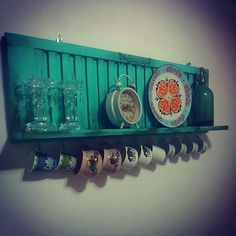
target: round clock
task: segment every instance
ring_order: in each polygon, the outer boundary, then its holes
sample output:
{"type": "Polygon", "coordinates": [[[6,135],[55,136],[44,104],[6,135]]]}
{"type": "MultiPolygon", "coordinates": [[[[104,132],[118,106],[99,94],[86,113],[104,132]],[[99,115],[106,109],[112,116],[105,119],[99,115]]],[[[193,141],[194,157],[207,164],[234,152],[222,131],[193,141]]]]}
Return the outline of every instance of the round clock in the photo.
{"type": "Polygon", "coordinates": [[[106,101],[106,109],[108,117],[111,122],[114,126],[122,128],[125,127],[130,126],[135,124],[138,129],[138,123],[141,117],[142,113],[142,107],[140,99],[138,95],[135,90],[135,86],[133,82],[134,81],[131,81],[129,76],[125,74],[122,74],[116,81],[116,89],[108,94],[106,101]],[[129,80],[130,81],[130,85],[129,86],[125,88],[121,88],[121,84],[120,80],[122,76],[126,76],[129,80]]]}

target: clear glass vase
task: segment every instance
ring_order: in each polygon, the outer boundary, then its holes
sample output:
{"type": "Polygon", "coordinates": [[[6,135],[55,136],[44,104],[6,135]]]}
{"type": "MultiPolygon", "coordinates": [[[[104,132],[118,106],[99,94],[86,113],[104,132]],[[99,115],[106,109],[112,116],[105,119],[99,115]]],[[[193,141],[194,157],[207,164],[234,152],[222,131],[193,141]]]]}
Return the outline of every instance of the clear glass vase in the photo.
{"type": "Polygon", "coordinates": [[[25,130],[28,132],[34,131],[43,132],[48,131],[52,131],[56,129],[48,120],[48,112],[47,105],[48,91],[50,84],[48,80],[41,77],[33,77],[29,79],[24,81],[24,86],[29,96],[28,96],[32,104],[33,116],[33,121],[30,122],[25,125],[25,130]]]}
{"type": "MultiPolygon", "coordinates": [[[[82,87],[82,85],[80,81],[76,80],[74,76],[73,75],[68,77],[68,79],[63,81],[60,86],[63,91],[64,99],[64,110],[65,122],[60,126],[60,130],[68,130],[79,131],[80,129],[80,124],[78,116],[78,99],[77,100],[78,93],[81,93],[82,87]]],[[[80,103],[82,99],[79,99],[80,103]]]]}

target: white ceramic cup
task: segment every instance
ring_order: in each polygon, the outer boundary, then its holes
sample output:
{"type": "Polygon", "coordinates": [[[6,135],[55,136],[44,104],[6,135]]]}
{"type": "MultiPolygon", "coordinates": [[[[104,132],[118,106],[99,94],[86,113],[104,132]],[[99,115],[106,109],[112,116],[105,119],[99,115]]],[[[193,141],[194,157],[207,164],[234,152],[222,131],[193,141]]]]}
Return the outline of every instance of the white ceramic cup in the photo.
{"type": "Polygon", "coordinates": [[[169,158],[172,158],[175,154],[175,146],[171,144],[169,144],[169,148],[167,154],[165,155],[169,158]]]}
{"type": "Polygon", "coordinates": [[[193,141],[193,147],[192,154],[194,154],[198,153],[199,148],[197,143],[193,141]]]}
{"type": "Polygon", "coordinates": [[[131,169],[135,167],[137,165],[138,161],[138,152],[135,148],[127,146],[124,147],[125,151],[125,154],[124,159],[122,164],[122,168],[127,169],[131,169]]]}
{"type": "Polygon", "coordinates": [[[181,143],[181,149],[179,153],[179,156],[183,156],[186,155],[187,151],[187,146],[183,143],[181,143]]]}
{"type": "Polygon", "coordinates": [[[175,154],[175,149],[174,145],[173,145],[166,140],[166,138],[163,138],[159,140],[156,145],[153,146],[156,146],[164,150],[166,154],[166,157],[164,161],[166,161],[166,158],[173,158],[173,157],[175,154]]]}
{"type": "Polygon", "coordinates": [[[205,153],[207,149],[207,146],[205,142],[203,142],[203,148],[198,152],[201,153],[205,153]]]}
{"type": "Polygon", "coordinates": [[[177,138],[173,138],[170,142],[170,144],[174,146],[175,148],[175,152],[174,156],[176,157],[185,155],[187,151],[187,148],[186,144],[179,142],[181,141],[177,138]]]}
{"type": "Polygon", "coordinates": [[[196,150],[194,150],[194,153],[202,153],[206,152],[207,147],[206,142],[205,142],[199,137],[195,137],[197,138],[193,139],[193,145],[194,145],[196,150]]]}
{"type": "Polygon", "coordinates": [[[140,152],[138,160],[138,164],[145,166],[149,165],[151,163],[153,154],[152,150],[152,146],[150,145],[140,145],[140,152]]]}
{"type": "Polygon", "coordinates": [[[186,145],[186,155],[190,155],[191,153],[195,151],[196,147],[196,145],[194,145],[194,143],[187,137],[186,137],[182,140],[182,144],[186,145]]]}
{"type": "Polygon", "coordinates": [[[155,145],[152,145],[152,159],[158,163],[162,164],[165,163],[167,157],[166,152],[164,149],[155,145]]]}

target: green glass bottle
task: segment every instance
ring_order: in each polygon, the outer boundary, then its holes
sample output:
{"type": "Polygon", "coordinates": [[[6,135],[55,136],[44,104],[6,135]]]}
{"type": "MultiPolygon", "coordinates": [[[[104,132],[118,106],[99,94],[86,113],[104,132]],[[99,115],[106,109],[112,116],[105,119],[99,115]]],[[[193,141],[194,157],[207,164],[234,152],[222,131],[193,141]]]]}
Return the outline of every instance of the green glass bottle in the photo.
{"type": "Polygon", "coordinates": [[[197,82],[198,80],[198,85],[193,93],[193,108],[192,106],[193,112],[193,116],[194,124],[192,125],[199,126],[213,126],[214,124],[214,97],[213,93],[206,83],[206,80],[204,72],[204,68],[200,68],[200,75],[198,75],[197,82]]]}

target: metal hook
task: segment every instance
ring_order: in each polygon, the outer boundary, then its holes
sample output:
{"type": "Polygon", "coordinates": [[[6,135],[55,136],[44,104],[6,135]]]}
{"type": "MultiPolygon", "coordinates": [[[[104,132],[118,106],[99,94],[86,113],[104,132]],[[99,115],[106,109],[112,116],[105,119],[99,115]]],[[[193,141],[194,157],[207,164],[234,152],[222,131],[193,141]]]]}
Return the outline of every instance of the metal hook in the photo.
{"type": "Polygon", "coordinates": [[[59,34],[56,39],[57,42],[62,42],[62,36],[59,34]]]}

